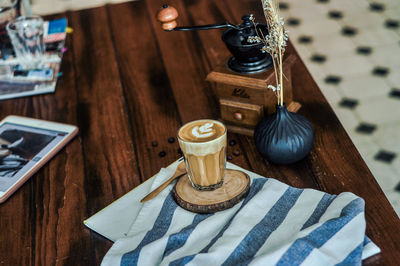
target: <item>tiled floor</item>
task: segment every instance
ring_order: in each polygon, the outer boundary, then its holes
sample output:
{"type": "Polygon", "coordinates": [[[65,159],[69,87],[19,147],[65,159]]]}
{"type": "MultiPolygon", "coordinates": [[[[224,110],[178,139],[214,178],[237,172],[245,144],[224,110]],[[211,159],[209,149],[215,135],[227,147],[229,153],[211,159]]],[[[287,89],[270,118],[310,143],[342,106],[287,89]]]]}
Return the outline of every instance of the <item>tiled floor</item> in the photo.
{"type": "Polygon", "coordinates": [[[301,56],[341,121],[372,172],[396,211],[400,216],[400,0],[355,0],[351,1],[345,0],[281,0],[281,12],[285,19],[290,36],[301,56]]]}
{"type": "MultiPolygon", "coordinates": [[[[400,0],[391,0],[281,0],[281,11],[290,32],[290,38],[344,126],[391,203],[400,216],[400,0]]],[[[124,0],[33,0],[32,11],[36,14],[47,14],[59,12],[69,9],[77,9],[97,6],[107,3],[123,2],[124,0]]]]}

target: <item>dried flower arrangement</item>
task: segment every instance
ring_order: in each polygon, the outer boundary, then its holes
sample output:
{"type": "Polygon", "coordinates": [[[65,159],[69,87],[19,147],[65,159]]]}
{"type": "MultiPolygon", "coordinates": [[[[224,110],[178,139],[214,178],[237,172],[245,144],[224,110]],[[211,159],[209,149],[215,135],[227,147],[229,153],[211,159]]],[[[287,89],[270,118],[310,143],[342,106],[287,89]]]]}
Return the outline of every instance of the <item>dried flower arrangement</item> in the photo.
{"type": "Polygon", "coordinates": [[[282,17],[280,17],[280,13],[278,4],[276,0],[261,0],[264,13],[267,23],[268,35],[265,36],[260,28],[256,24],[253,17],[253,22],[257,33],[257,36],[253,36],[249,37],[247,41],[250,43],[259,42],[263,42],[264,44],[262,51],[267,52],[271,55],[275,72],[276,87],[272,85],[268,85],[268,88],[272,89],[276,93],[278,105],[283,106],[283,79],[284,77],[282,64],[283,60],[283,57],[287,43],[288,37],[288,33],[284,26],[284,22],[282,17]]]}

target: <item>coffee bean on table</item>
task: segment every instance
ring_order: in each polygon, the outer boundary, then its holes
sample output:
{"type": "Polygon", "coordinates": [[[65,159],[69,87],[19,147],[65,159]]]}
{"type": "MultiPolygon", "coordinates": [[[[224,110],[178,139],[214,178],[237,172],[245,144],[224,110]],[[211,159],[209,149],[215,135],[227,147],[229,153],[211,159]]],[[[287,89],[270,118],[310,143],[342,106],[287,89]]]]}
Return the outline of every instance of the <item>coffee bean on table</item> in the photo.
{"type": "Polygon", "coordinates": [[[163,157],[166,156],[166,152],[165,151],[162,151],[159,153],[159,157],[163,157]]]}
{"type": "Polygon", "coordinates": [[[229,143],[230,146],[234,146],[236,144],[236,140],[230,140],[229,143]]]}
{"type": "Polygon", "coordinates": [[[157,147],[158,146],[158,142],[156,141],[154,141],[150,144],[154,147],[157,147]]]}
{"type": "Polygon", "coordinates": [[[236,150],[233,151],[233,153],[235,156],[239,156],[240,155],[240,151],[236,149],[236,150]]]}
{"type": "Polygon", "coordinates": [[[227,160],[232,160],[233,159],[231,155],[227,155],[227,160]]]}
{"type": "Polygon", "coordinates": [[[169,139],[168,137],[168,142],[170,143],[174,143],[175,142],[175,138],[174,137],[170,137],[169,139]]]}

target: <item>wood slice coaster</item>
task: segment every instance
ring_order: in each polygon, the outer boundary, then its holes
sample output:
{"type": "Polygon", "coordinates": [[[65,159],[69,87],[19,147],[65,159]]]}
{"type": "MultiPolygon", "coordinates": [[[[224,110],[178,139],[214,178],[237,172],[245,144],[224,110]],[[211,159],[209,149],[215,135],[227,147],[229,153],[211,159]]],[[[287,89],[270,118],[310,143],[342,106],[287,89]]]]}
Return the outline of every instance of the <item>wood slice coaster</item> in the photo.
{"type": "Polygon", "coordinates": [[[187,174],[180,178],[174,187],[174,195],[178,205],[187,210],[198,213],[213,213],[227,209],[233,206],[246,196],[249,190],[250,184],[250,177],[245,173],[237,170],[225,169],[224,181],[221,187],[217,189],[209,191],[200,191],[193,188],[187,176],[187,174]]]}

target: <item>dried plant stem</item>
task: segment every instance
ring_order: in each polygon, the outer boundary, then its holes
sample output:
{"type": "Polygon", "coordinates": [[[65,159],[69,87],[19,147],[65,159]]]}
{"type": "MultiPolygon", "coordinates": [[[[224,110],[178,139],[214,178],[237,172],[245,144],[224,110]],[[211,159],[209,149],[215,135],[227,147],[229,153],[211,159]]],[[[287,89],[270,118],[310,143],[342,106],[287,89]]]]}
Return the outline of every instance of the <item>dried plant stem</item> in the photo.
{"type": "Polygon", "coordinates": [[[279,105],[282,106],[283,104],[283,90],[284,92],[283,83],[283,76],[282,61],[282,57],[283,57],[280,47],[279,50],[279,59],[280,61],[279,66],[280,70],[279,68],[280,78],[280,100],[279,105]]]}
{"type": "Polygon", "coordinates": [[[264,44],[263,51],[267,52],[271,55],[275,73],[276,87],[269,85],[267,86],[272,89],[276,92],[278,105],[282,106],[284,102],[283,97],[284,88],[283,84],[284,80],[283,67],[283,57],[285,50],[286,43],[288,36],[283,26],[284,23],[282,19],[279,14],[279,9],[276,0],[261,0],[263,8],[265,18],[267,22],[268,35],[264,36],[262,29],[258,28],[255,23],[255,27],[258,37],[258,41],[262,41],[264,44]]]}

